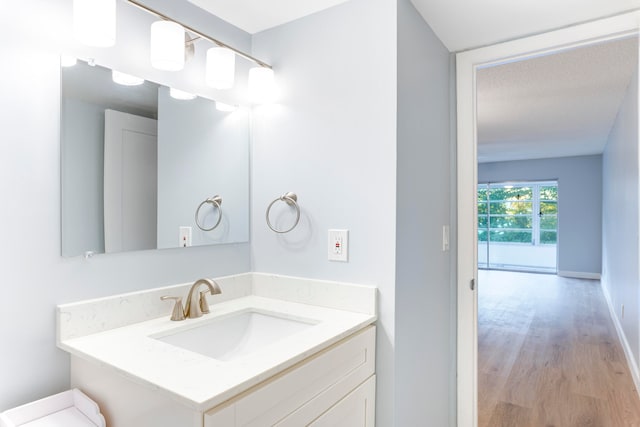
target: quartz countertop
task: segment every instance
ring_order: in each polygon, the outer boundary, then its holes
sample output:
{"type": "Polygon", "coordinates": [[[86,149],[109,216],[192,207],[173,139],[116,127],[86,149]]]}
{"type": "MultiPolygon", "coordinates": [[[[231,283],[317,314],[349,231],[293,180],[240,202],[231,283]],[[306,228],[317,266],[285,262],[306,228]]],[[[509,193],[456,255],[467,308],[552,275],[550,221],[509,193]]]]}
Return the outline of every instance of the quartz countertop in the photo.
{"type": "MultiPolygon", "coordinates": [[[[127,306],[153,304],[158,294],[184,292],[182,285],[58,306],[58,346],[73,355],[96,362],[115,371],[133,381],[168,395],[196,411],[206,411],[367,326],[376,320],[376,291],[374,287],[252,273],[247,275],[231,276],[217,280],[224,293],[235,294],[234,298],[217,302],[215,296],[208,296],[211,312],[199,318],[180,321],[170,321],[170,304],[157,301],[167,312],[160,317],[124,321],[117,319],[101,320],[98,315],[105,307],[120,306],[123,300],[138,301],[127,306]],[[248,311],[276,315],[281,318],[307,321],[311,324],[304,330],[274,341],[250,353],[229,361],[222,361],[169,344],[154,338],[205,325],[235,314],[248,311]],[[96,324],[81,327],[74,324],[88,318],[96,324]],[[242,291],[226,289],[234,285],[241,287],[242,291]],[[150,294],[154,299],[145,300],[150,294]]],[[[157,314],[156,310],[146,310],[148,318],[157,314]]]]}

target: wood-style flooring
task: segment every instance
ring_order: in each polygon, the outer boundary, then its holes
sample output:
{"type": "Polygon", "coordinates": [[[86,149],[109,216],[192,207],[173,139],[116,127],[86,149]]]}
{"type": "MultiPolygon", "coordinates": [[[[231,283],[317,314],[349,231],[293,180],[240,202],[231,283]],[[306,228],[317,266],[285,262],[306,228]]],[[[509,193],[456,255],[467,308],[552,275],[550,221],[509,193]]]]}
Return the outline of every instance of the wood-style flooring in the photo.
{"type": "Polygon", "coordinates": [[[562,278],[554,275],[531,274],[496,271],[479,271],[478,375],[479,427],[621,427],[640,426],[640,402],[601,289],[599,281],[562,278]]]}

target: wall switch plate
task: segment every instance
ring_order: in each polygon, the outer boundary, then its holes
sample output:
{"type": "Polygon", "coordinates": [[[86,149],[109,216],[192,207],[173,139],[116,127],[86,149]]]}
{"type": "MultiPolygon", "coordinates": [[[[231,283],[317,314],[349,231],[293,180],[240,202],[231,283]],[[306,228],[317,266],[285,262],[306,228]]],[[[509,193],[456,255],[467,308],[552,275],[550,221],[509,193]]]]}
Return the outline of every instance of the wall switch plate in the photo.
{"type": "Polygon", "coordinates": [[[328,234],[328,260],[335,261],[348,262],[348,230],[329,229],[328,234]]]}
{"type": "Polygon", "coordinates": [[[179,229],[179,246],[182,247],[188,247],[192,246],[192,227],[188,226],[180,226],[179,229]]]}
{"type": "Polygon", "coordinates": [[[443,225],[442,232],[442,251],[445,252],[449,250],[450,248],[450,226],[448,225],[443,225]]]}

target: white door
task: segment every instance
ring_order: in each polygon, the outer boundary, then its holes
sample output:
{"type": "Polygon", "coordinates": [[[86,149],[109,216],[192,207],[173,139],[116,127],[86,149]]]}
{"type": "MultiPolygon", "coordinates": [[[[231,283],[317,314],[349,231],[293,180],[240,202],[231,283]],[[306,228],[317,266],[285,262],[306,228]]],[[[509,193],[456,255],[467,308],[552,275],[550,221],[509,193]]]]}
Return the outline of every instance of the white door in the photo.
{"type": "Polygon", "coordinates": [[[155,249],[157,242],[157,121],[147,118],[112,110],[105,110],[104,170],[104,211],[105,253],[134,250],[155,249]]]}

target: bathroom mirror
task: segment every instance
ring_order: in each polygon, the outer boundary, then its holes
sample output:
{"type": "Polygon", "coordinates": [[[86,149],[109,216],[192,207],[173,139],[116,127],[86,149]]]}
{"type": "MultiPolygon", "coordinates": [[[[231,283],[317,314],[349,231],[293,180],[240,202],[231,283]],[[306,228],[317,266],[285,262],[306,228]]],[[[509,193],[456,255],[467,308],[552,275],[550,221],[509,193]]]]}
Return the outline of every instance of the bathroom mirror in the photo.
{"type": "Polygon", "coordinates": [[[114,82],[111,70],[79,61],[74,67],[62,67],[61,121],[62,249],[62,255],[68,257],[91,253],[103,253],[243,242],[249,239],[249,127],[247,110],[219,111],[214,100],[198,97],[191,99],[175,99],[169,88],[146,81],[140,85],[126,86],[114,82]],[[221,196],[220,210],[213,203],[201,203],[213,196],[221,196]],[[221,220],[212,231],[202,231],[196,223],[196,210],[202,204],[197,222],[207,230],[221,220]]]}

